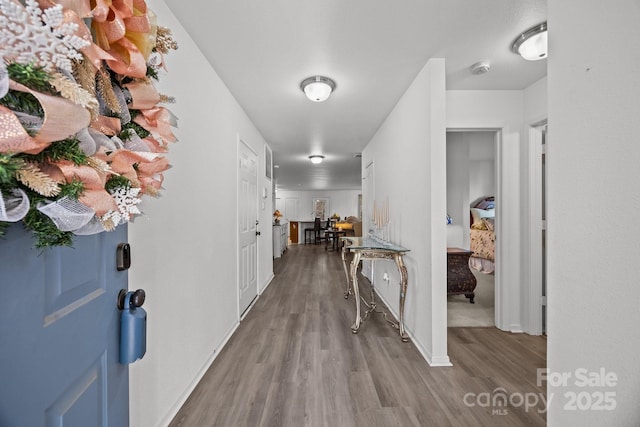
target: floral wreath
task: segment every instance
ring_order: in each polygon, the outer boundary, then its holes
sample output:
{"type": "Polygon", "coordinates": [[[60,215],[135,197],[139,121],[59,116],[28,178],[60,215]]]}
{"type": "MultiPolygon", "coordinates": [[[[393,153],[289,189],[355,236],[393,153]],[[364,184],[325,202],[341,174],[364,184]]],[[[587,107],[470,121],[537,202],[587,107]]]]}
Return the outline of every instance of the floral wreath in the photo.
{"type": "Polygon", "coordinates": [[[72,245],[74,235],[87,235],[111,230],[141,214],[138,205],[143,195],[158,196],[163,180],[163,174],[170,166],[163,154],[167,152],[169,143],[177,141],[170,128],[177,126],[177,118],[159,104],[173,102],[172,98],[158,93],[153,84],[164,67],[163,55],[178,48],[169,29],[157,25],[155,16],[143,0],[27,0],[22,3],[15,0],[0,0],[0,237],[12,222],[20,222],[35,235],[37,248],[72,245]]]}

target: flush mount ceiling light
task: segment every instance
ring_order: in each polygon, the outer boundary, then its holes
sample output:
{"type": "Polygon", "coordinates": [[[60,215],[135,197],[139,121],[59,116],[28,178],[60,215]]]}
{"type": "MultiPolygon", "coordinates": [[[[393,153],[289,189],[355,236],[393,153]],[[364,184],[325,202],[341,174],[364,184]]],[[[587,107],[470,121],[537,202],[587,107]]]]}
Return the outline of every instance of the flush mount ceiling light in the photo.
{"type": "Polygon", "coordinates": [[[322,162],[325,157],[326,156],[320,155],[312,155],[308,157],[313,164],[318,164],[322,162]]]}
{"type": "Polygon", "coordinates": [[[305,93],[308,99],[314,102],[324,102],[336,88],[335,82],[329,78],[321,76],[313,76],[302,81],[300,85],[301,90],[305,93]]]}
{"type": "Polygon", "coordinates": [[[545,22],[533,27],[518,36],[512,44],[511,49],[514,53],[520,54],[525,60],[533,61],[543,59],[547,57],[547,23],[545,22]]]}

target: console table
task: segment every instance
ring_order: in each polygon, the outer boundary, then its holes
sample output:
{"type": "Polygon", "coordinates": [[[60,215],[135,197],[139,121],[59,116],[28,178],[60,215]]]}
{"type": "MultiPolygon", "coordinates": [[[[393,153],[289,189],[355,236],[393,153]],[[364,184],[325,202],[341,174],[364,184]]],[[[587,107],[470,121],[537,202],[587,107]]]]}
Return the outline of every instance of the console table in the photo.
{"type": "Polygon", "coordinates": [[[470,303],[474,303],[474,299],[475,295],[474,291],[477,283],[476,279],[469,267],[469,259],[472,252],[461,248],[447,248],[447,295],[453,295],[464,294],[470,301],[470,303]]]}
{"type": "Polygon", "coordinates": [[[404,324],[404,312],[405,300],[408,283],[407,270],[402,257],[409,249],[378,239],[370,237],[340,237],[340,241],[345,242],[342,251],[342,260],[347,282],[347,289],[345,293],[347,299],[352,288],[355,296],[356,306],[356,318],[354,323],[351,327],[353,333],[357,333],[362,322],[372,313],[379,313],[384,315],[385,320],[398,330],[402,341],[407,342],[409,338],[405,331],[404,324]],[[361,260],[378,260],[387,259],[394,261],[400,274],[399,307],[399,319],[397,323],[388,319],[386,312],[378,310],[375,300],[375,290],[372,283],[371,290],[371,300],[367,301],[360,296],[357,274],[358,266],[361,260]],[[353,252],[353,259],[349,268],[347,267],[346,252],[353,252]],[[361,317],[361,300],[367,307],[366,313],[361,317]]]}

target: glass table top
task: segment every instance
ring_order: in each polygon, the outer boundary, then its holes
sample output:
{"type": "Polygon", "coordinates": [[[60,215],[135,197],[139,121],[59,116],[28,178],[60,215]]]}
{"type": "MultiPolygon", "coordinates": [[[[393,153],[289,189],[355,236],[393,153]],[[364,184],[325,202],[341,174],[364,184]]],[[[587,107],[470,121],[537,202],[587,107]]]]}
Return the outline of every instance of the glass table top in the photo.
{"type": "Polygon", "coordinates": [[[366,237],[341,237],[340,239],[343,241],[347,241],[350,243],[347,247],[347,249],[353,249],[386,250],[396,252],[407,252],[411,250],[381,239],[374,237],[368,236],[366,237]]]}

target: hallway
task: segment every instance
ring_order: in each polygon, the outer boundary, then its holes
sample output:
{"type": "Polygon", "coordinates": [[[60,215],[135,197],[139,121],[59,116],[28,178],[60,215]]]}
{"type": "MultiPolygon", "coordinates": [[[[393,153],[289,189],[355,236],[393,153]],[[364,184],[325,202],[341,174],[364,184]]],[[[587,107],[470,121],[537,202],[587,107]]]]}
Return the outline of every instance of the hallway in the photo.
{"type": "MultiPolygon", "coordinates": [[[[324,245],[292,245],[282,258],[274,260],[275,278],[253,307],[172,422],[171,426],[410,426],[545,425],[544,401],[546,384],[536,387],[536,369],[545,366],[546,342],[545,338],[506,333],[493,328],[449,328],[449,355],[454,366],[430,368],[412,343],[402,343],[396,331],[377,314],[368,319],[355,336],[350,329],[355,310],[353,299],[344,300],[345,279],[339,254],[324,251],[324,245]],[[539,400],[538,406],[526,408],[523,398],[539,400]],[[511,401],[510,406],[500,406],[502,397],[511,401]]],[[[408,299],[415,283],[409,278],[408,299]]]]}

